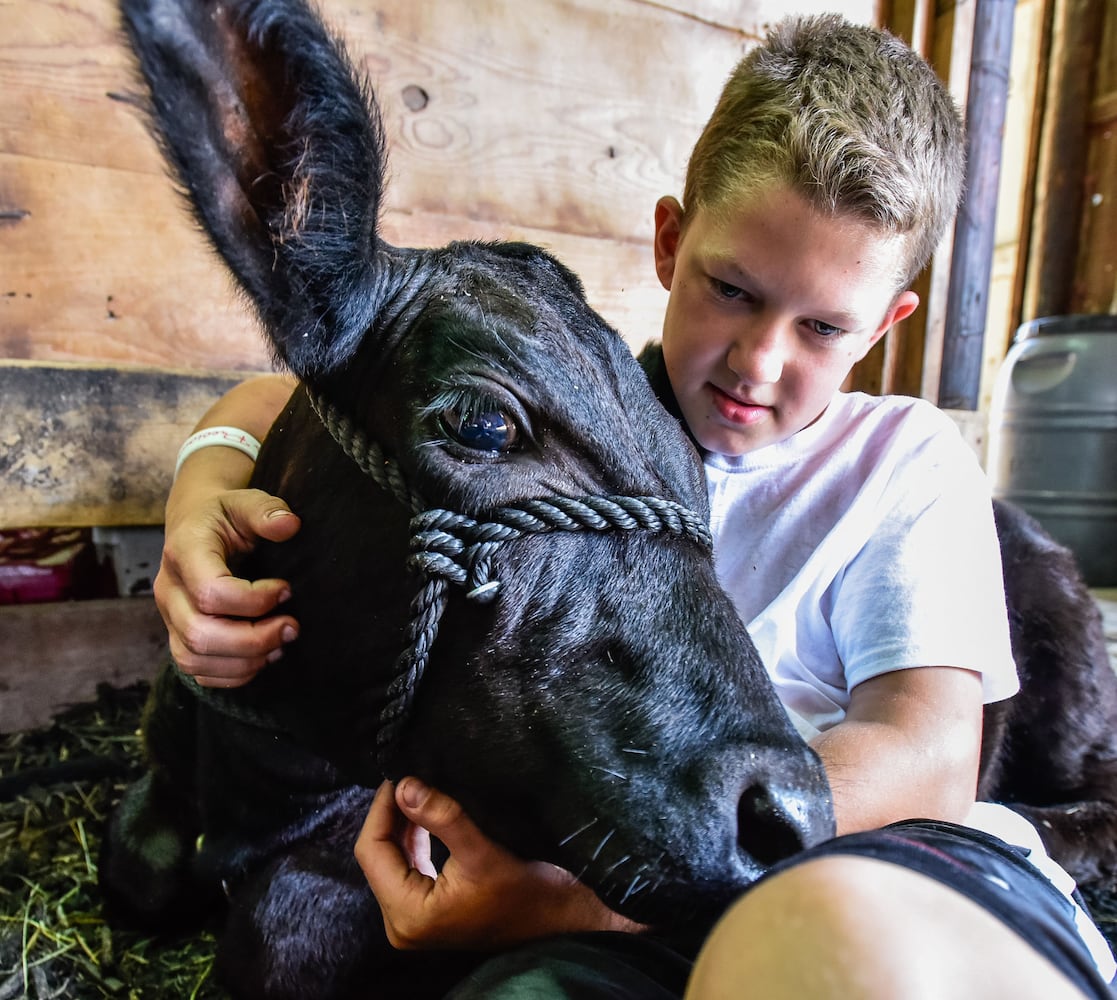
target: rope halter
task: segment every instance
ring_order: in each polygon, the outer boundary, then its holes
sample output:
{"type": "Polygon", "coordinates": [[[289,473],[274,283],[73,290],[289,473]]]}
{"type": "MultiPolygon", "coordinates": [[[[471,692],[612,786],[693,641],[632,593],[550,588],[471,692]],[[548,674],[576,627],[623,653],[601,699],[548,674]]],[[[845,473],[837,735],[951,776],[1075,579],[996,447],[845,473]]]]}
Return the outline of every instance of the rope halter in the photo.
{"type": "Polygon", "coordinates": [[[501,544],[526,535],[584,531],[639,531],[689,538],[707,550],[713,547],[709,528],[702,516],[675,502],[655,497],[593,496],[578,498],[556,496],[495,508],[484,522],[446,509],[428,509],[418,493],[409,486],[397,464],[385,455],[380,446],[307,386],[310,404],[335,442],[372,480],[413,511],[408,567],[422,579],[419,591],[412,603],[405,650],[399,655],[379,721],[376,756],[382,770],[389,763],[409,717],[417,689],[426,668],[452,584],[466,589],[466,597],[478,603],[489,603],[497,597],[502,583],[492,576],[492,557],[501,544]]]}

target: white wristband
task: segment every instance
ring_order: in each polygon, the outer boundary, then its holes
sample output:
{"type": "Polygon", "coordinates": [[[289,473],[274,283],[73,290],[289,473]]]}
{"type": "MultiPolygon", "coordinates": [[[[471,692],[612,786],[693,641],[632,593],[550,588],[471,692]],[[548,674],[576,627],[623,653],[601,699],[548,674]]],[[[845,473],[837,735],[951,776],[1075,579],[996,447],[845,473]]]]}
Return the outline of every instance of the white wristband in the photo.
{"type": "Polygon", "coordinates": [[[209,446],[223,446],[238,450],[255,462],[261,446],[259,441],[252,435],[238,428],[227,426],[216,426],[201,430],[188,437],[179,450],[175,470],[176,478],[185,460],[196,451],[209,446]]]}

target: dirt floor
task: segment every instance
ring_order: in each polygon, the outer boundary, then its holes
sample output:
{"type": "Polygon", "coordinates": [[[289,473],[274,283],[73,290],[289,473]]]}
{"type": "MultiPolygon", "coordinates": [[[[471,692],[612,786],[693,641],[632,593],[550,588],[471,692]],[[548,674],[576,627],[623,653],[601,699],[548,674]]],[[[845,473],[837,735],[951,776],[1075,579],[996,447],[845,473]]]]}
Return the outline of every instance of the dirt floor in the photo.
{"type": "MultiPolygon", "coordinates": [[[[96,882],[96,868],[102,822],[126,783],[139,773],[138,725],[145,689],[142,685],[123,690],[101,689],[96,702],[72,708],[43,729],[0,737],[0,1000],[62,998],[136,998],[140,1000],[204,1000],[227,997],[212,979],[214,936],[208,931],[180,940],[158,940],[108,927],[102,916],[96,882]]],[[[1090,898],[1095,917],[1113,945],[1117,945],[1117,898],[1090,898]]]]}

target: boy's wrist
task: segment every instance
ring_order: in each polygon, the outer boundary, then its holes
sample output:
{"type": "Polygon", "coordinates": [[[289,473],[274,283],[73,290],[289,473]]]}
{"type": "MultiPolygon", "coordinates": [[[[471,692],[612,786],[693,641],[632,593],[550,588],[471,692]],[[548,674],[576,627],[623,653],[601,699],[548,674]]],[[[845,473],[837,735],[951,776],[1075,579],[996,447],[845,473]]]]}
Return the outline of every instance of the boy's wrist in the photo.
{"type": "Polygon", "coordinates": [[[247,488],[254,468],[254,461],[246,454],[231,448],[208,447],[197,450],[185,457],[171,486],[166,503],[165,520],[168,524],[174,521],[176,510],[194,511],[205,502],[224,493],[247,488]]]}

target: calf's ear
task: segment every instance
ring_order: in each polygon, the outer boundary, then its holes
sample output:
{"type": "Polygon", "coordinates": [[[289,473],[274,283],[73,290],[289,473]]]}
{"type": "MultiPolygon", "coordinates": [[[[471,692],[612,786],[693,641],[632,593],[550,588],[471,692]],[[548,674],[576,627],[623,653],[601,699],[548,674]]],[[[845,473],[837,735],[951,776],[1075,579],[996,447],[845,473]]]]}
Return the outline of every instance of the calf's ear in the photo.
{"type": "Polygon", "coordinates": [[[302,0],[121,0],[124,25],[148,89],[151,123],[171,167],[209,238],[254,304],[276,352],[295,374],[311,381],[346,362],[372,324],[391,278],[378,265],[377,215],[382,183],[384,139],[375,101],[341,48],[302,0]]]}

